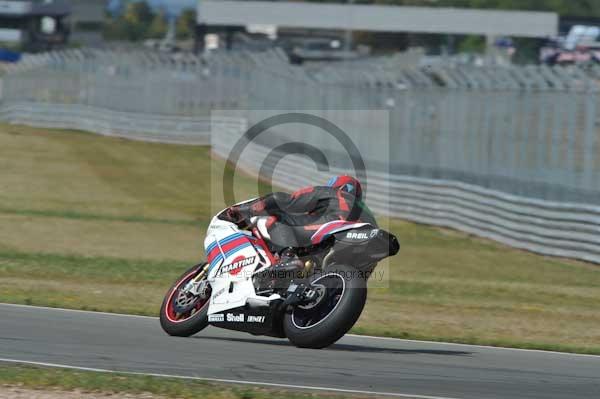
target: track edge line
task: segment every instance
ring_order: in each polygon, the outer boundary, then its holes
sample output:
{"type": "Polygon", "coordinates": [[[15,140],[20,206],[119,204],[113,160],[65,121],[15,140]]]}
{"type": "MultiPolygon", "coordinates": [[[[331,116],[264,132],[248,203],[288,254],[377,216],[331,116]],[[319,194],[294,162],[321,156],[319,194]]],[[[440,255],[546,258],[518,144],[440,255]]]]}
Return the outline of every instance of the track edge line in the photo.
{"type": "Polygon", "coordinates": [[[375,395],[395,397],[410,399],[461,399],[457,398],[423,395],[396,393],[346,389],[341,388],[310,386],[251,381],[204,377],[186,376],[157,373],[151,373],[128,371],[124,371],[96,368],[68,365],[55,363],[31,361],[7,358],[0,358],[0,363],[7,363],[33,365],[45,367],[94,372],[129,375],[136,376],[147,376],[163,378],[168,378],[223,383],[262,386],[270,387],[317,391],[322,391],[357,394],[375,395]]]}

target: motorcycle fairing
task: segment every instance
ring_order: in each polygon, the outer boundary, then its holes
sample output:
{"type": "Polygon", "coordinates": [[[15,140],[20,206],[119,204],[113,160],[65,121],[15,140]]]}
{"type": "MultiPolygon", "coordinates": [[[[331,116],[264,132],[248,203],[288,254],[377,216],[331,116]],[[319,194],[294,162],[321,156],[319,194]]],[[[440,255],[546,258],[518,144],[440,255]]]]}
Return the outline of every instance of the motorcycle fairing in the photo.
{"type": "Polygon", "coordinates": [[[207,278],[211,287],[211,295],[208,312],[209,315],[231,309],[244,306],[248,303],[259,305],[268,305],[271,300],[280,299],[279,294],[268,297],[256,295],[252,278],[254,272],[265,267],[269,267],[271,264],[263,248],[258,245],[255,238],[249,232],[241,231],[235,224],[215,218],[211,222],[205,242],[205,250],[210,264],[207,278]]]}
{"type": "Polygon", "coordinates": [[[258,307],[248,306],[233,308],[221,312],[215,313],[209,315],[209,323],[217,327],[239,331],[247,332],[252,334],[276,336],[281,337],[285,337],[281,330],[281,314],[273,309],[277,304],[272,302],[269,306],[262,306],[258,307]]]}
{"type": "Polygon", "coordinates": [[[368,223],[363,223],[354,221],[336,220],[324,224],[320,226],[318,230],[311,236],[311,242],[313,245],[317,245],[330,236],[335,233],[346,230],[354,229],[366,226],[372,226],[368,223]]]}
{"type": "Polygon", "coordinates": [[[370,225],[362,228],[340,231],[334,234],[335,240],[333,247],[334,254],[330,260],[343,264],[352,264],[355,269],[361,271],[370,273],[380,260],[396,254],[399,250],[399,243],[395,236],[382,229],[374,228],[370,225]]]}
{"type": "Polygon", "coordinates": [[[210,265],[209,270],[211,270],[223,260],[240,250],[253,245],[252,242],[253,238],[246,235],[240,232],[237,232],[220,239],[216,239],[206,247],[205,251],[207,255],[207,260],[210,265]]]}

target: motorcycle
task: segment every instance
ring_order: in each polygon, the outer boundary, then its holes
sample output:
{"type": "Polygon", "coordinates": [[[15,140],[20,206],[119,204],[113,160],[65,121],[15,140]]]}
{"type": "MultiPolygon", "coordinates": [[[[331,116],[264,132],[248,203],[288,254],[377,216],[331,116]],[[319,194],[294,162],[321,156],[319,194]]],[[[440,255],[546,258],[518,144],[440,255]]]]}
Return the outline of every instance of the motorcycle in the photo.
{"type": "Polygon", "coordinates": [[[167,292],[160,310],[160,323],[165,332],[173,336],[191,336],[210,325],[222,328],[288,339],[296,346],[315,349],[327,347],[341,338],[358,320],[367,299],[367,281],[379,261],[398,252],[400,246],[395,236],[371,224],[338,220],[321,225],[311,237],[310,242],[297,247],[283,248],[272,240],[267,229],[268,217],[254,217],[249,229],[241,229],[236,225],[220,218],[222,212],[213,218],[209,226],[205,243],[207,261],[193,266],[182,275],[167,292]],[[282,271],[272,266],[292,258],[300,261],[304,268],[282,271]]]}

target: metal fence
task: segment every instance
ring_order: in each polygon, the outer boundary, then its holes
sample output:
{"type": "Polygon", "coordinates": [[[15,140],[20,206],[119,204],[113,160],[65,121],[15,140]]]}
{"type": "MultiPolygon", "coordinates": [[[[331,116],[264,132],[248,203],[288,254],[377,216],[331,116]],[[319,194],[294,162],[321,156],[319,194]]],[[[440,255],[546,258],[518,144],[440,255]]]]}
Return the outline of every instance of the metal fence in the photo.
{"type": "MultiPolygon", "coordinates": [[[[102,133],[158,140],[197,143],[206,142],[209,111],[219,109],[389,110],[390,140],[367,139],[358,143],[361,150],[375,159],[378,152],[390,160],[374,171],[379,183],[392,187],[392,214],[423,222],[450,226],[544,253],[599,261],[600,205],[600,144],[598,86],[600,67],[490,67],[446,66],[402,68],[391,59],[384,62],[359,62],[316,67],[290,66],[281,52],[215,54],[199,57],[188,55],[173,57],[148,52],[76,50],[29,57],[5,72],[2,89],[2,116],[9,120],[53,126],[76,127],[102,133]]],[[[372,135],[374,120],[355,121],[366,136],[372,135]]],[[[291,126],[289,134],[301,138],[302,132],[291,126]]],[[[226,133],[217,139],[226,140],[226,133]]]]}
{"type": "MultiPolygon", "coordinates": [[[[492,239],[510,246],[548,255],[580,259],[600,263],[600,207],[578,204],[545,201],[513,195],[454,180],[434,179],[393,174],[370,172],[368,178],[367,202],[374,211],[392,216],[427,224],[449,227],[482,237],[492,239]]],[[[347,170],[334,168],[326,173],[317,171],[314,164],[303,157],[293,155],[283,158],[277,165],[277,173],[273,175],[273,183],[282,186],[300,187],[309,184],[321,184],[333,174],[342,174],[347,170]]],[[[244,155],[238,164],[245,172],[258,173],[263,167],[262,163],[267,158],[270,148],[252,142],[244,151],[244,155]]],[[[228,157],[232,142],[237,141],[245,130],[246,125],[233,129],[230,124],[230,129],[219,129],[212,142],[214,152],[224,158],[228,157]]]]}

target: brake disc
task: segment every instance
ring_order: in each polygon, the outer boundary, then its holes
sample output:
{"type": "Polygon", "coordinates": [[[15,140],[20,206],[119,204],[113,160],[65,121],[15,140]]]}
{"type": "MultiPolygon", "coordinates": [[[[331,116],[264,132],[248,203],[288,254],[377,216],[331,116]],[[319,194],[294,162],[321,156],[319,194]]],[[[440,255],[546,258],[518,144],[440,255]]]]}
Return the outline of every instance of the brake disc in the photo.
{"type": "Polygon", "coordinates": [[[199,297],[192,294],[188,291],[180,290],[175,298],[173,305],[173,310],[177,313],[184,314],[192,310],[200,299],[199,297]]]}

